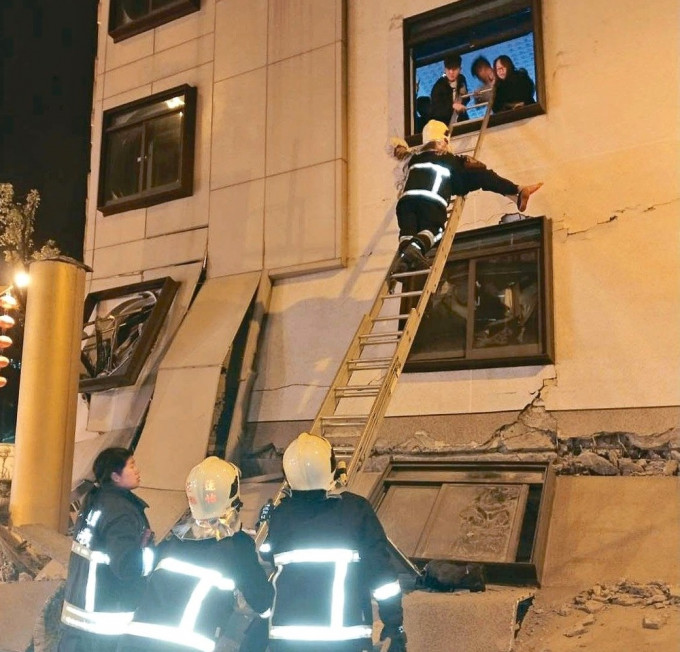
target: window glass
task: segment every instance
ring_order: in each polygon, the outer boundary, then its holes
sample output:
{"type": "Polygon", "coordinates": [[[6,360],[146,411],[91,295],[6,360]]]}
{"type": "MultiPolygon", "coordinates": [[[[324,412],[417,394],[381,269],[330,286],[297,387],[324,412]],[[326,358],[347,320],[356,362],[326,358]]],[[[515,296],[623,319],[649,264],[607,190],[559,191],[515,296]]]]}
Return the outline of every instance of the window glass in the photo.
{"type": "Polygon", "coordinates": [[[490,257],[476,262],[473,348],[505,347],[515,345],[538,344],[538,290],[539,276],[537,250],[528,251],[490,257]]]}
{"type": "Polygon", "coordinates": [[[142,154],[142,129],[138,127],[115,132],[110,136],[105,165],[106,172],[105,199],[107,201],[119,199],[137,194],[140,190],[140,185],[142,154]]]}
{"type": "Polygon", "coordinates": [[[182,113],[176,113],[172,115],[154,120],[149,123],[147,131],[147,168],[148,186],[152,188],[174,183],[179,181],[181,151],[181,127],[182,113]]]}

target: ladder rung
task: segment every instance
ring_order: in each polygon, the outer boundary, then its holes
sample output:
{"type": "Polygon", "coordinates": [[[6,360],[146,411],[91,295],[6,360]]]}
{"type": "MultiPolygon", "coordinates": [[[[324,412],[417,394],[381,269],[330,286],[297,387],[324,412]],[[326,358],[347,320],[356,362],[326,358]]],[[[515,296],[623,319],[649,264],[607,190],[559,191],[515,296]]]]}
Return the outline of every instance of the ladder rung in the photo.
{"type": "Polygon", "coordinates": [[[365,425],[368,419],[368,415],[333,415],[331,416],[325,416],[321,418],[322,427],[337,427],[360,426],[365,425]]]}
{"type": "Polygon", "coordinates": [[[418,270],[405,272],[395,273],[390,275],[390,279],[397,279],[406,278],[425,275],[429,274],[430,268],[425,270],[418,270]]]}
{"type": "Polygon", "coordinates": [[[388,316],[376,317],[372,319],[373,322],[384,321],[402,320],[408,318],[410,314],[396,314],[398,315],[388,316]]]}
{"type": "Polygon", "coordinates": [[[398,293],[391,294],[381,295],[381,298],[385,299],[386,298],[409,297],[419,296],[423,294],[422,289],[417,291],[413,291],[398,293]]]}
{"type": "Polygon", "coordinates": [[[340,398],[361,397],[377,396],[381,387],[380,385],[349,385],[347,386],[340,386],[335,388],[336,397],[340,398]]]}
{"type": "Polygon", "coordinates": [[[377,340],[385,338],[399,338],[403,333],[402,329],[396,331],[392,331],[373,333],[362,335],[359,336],[360,341],[368,341],[377,340]]]}
{"type": "Polygon", "coordinates": [[[392,358],[371,358],[363,359],[357,358],[359,359],[351,359],[347,362],[349,370],[355,370],[388,369],[392,362],[392,358]]]}

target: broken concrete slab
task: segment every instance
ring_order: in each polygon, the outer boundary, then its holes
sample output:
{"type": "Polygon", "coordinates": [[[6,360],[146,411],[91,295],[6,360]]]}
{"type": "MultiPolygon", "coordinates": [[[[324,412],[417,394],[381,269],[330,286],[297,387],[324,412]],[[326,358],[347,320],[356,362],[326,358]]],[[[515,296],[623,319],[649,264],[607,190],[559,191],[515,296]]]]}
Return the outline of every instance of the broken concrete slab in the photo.
{"type": "Polygon", "coordinates": [[[484,593],[434,593],[415,591],[404,596],[404,624],[409,643],[409,649],[433,652],[450,652],[453,648],[470,652],[506,652],[512,648],[519,602],[532,596],[533,590],[492,586],[488,586],[484,593]]]}
{"type": "Polygon", "coordinates": [[[33,638],[35,628],[47,603],[63,584],[62,580],[47,580],[39,582],[31,581],[0,584],[0,603],[2,607],[0,611],[0,652],[25,652],[29,647],[33,638]]]}
{"type": "Polygon", "coordinates": [[[14,528],[12,529],[17,533],[39,552],[57,561],[67,568],[69,559],[72,542],[72,538],[59,533],[41,524],[32,524],[14,528]]]}

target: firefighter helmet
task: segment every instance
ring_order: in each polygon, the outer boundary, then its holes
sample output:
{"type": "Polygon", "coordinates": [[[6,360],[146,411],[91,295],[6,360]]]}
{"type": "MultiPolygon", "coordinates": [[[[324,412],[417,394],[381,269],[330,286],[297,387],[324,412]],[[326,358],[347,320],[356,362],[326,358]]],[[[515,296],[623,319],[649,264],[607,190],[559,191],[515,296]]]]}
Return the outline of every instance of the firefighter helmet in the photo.
{"type": "Polygon", "coordinates": [[[186,482],[186,492],[192,514],[195,520],[206,520],[234,515],[241,507],[239,482],[240,472],[238,467],[215,456],[211,456],[202,461],[189,472],[186,482]]]}
{"type": "Polygon", "coordinates": [[[448,128],[446,124],[440,121],[434,120],[429,120],[422,130],[423,144],[433,141],[442,140],[447,140],[448,132],[448,128]]]}
{"type": "Polygon", "coordinates": [[[302,491],[319,489],[328,490],[333,487],[335,461],[331,444],[323,437],[303,432],[287,447],[283,457],[283,469],[288,483],[292,489],[302,491]]]}

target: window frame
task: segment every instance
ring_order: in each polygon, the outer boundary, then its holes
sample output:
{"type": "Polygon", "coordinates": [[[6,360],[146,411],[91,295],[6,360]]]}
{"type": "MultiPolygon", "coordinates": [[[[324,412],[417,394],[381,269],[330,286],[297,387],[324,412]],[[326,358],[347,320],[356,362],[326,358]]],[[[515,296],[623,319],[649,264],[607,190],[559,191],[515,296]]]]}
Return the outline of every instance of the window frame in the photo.
{"type": "MultiPolygon", "coordinates": [[[[481,485],[498,484],[523,486],[531,497],[531,507],[525,502],[521,516],[520,536],[515,561],[484,561],[450,558],[451,562],[478,563],[484,566],[487,583],[540,585],[544,567],[548,529],[555,495],[555,470],[549,462],[497,462],[442,460],[396,460],[392,459],[376,482],[367,498],[382,521],[381,508],[391,487],[397,486],[424,487],[440,487],[467,484],[481,485]]],[[[436,510],[440,505],[433,503],[427,516],[417,544],[429,531],[436,516],[436,510]]],[[[402,549],[402,554],[418,567],[422,568],[433,558],[412,556],[402,549]]]]}
{"type": "MultiPolygon", "coordinates": [[[[533,31],[536,103],[490,115],[488,126],[492,127],[547,113],[544,66],[541,0],[460,0],[450,4],[404,19],[403,26],[404,117],[404,134],[409,145],[419,144],[422,140],[421,133],[414,133],[415,67],[411,51],[413,47],[434,39],[452,35],[466,27],[491,21],[527,8],[531,9],[533,31]]],[[[456,134],[468,133],[479,129],[479,122],[468,123],[456,123],[456,134]]],[[[450,53],[464,54],[463,48],[457,50],[453,48],[450,53]]]]}
{"type": "Polygon", "coordinates": [[[98,201],[97,209],[104,215],[110,215],[134,209],[147,207],[193,194],[197,92],[196,88],[186,84],[104,111],[102,122],[102,137],[99,170],[98,201]],[[165,112],[118,127],[111,126],[116,118],[129,112],[179,96],[184,95],[182,131],[180,139],[179,174],[179,182],[154,189],[143,188],[140,192],[115,200],[106,200],[105,195],[107,170],[106,166],[108,151],[110,146],[109,135],[121,129],[142,126],[153,120],[178,112],[180,109],[169,109],[165,112]]]}
{"type": "Polygon", "coordinates": [[[124,0],[111,0],[109,9],[108,32],[115,43],[131,37],[200,10],[200,0],[177,0],[172,4],[156,10],[151,10],[142,17],[124,25],[115,26],[114,22],[117,5],[124,0]]]}
{"type": "MultiPolygon", "coordinates": [[[[538,291],[538,353],[523,353],[519,348],[516,355],[502,355],[495,355],[503,346],[477,350],[477,357],[447,356],[444,352],[439,356],[426,359],[414,359],[410,353],[404,366],[405,373],[536,365],[555,364],[553,321],[552,265],[552,237],[551,220],[542,216],[457,233],[445,267],[463,261],[475,261],[493,255],[536,249],[538,253],[537,265],[539,286],[538,291]],[[511,238],[513,234],[538,227],[540,233],[535,244],[528,242],[515,245],[511,244],[484,245],[484,238],[495,239],[501,234],[511,238]],[[480,242],[479,246],[462,251],[455,245],[476,240],[480,242]]],[[[407,314],[415,305],[416,298],[402,298],[400,313],[407,314]]],[[[465,342],[465,352],[472,350],[471,337],[473,328],[468,324],[465,342]]],[[[407,290],[415,289],[424,280],[416,278],[410,280],[407,290]]],[[[475,277],[469,276],[468,287],[472,287],[475,277]]],[[[424,312],[423,319],[428,314],[432,298],[424,312]]],[[[474,315],[474,309],[469,307],[469,314],[474,315]]],[[[469,268],[476,271],[476,265],[472,264],[469,268]]],[[[468,304],[473,295],[468,292],[468,304]]]]}
{"type": "MultiPolygon", "coordinates": [[[[145,291],[158,291],[157,302],[143,325],[141,333],[128,362],[121,369],[107,375],[87,378],[81,375],[79,382],[79,392],[87,393],[106,390],[135,384],[144,365],[159,336],[180,285],[180,283],[169,276],[89,293],[84,301],[83,320],[83,333],[100,301],[119,299],[145,291]]],[[[81,360],[83,355],[81,339],[81,360]]]]}

